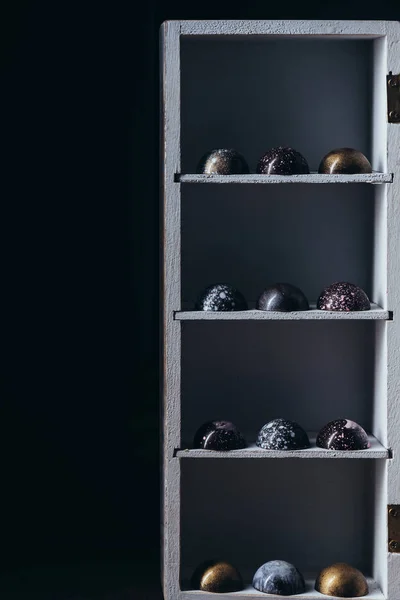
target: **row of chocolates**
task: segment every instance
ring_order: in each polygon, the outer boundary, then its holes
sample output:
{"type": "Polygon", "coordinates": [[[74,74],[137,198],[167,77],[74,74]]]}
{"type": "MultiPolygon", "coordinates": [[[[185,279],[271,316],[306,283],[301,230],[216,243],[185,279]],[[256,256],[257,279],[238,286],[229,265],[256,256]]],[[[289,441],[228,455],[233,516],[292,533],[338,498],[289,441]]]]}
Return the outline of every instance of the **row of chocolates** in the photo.
{"type": "MultiPolygon", "coordinates": [[[[305,593],[306,589],[305,581],[301,572],[291,563],[281,560],[272,560],[259,567],[253,577],[252,584],[255,589],[266,594],[289,596],[305,593]]],[[[321,570],[315,582],[315,589],[322,594],[343,598],[352,598],[366,596],[369,592],[368,584],[365,577],[361,571],[345,563],[336,563],[321,570]]],[[[224,561],[209,560],[199,565],[192,576],[191,583],[193,589],[216,593],[226,593],[240,591],[244,589],[243,579],[237,568],[228,562],[224,561]]]]}
{"type": "MultiPolygon", "coordinates": [[[[321,310],[346,312],[353,311],[365,311],[371,308],[370,301],[364,290],[354,284],[347,282],[336,282],[322,290],[317,302],[317,308],[321,310]]],[[[292,284],[284,283],[277,283],[267,286],[257,300],[256,309],[264,311],[277,311],[282,312],[305,311],[310,309],[309,302],[302,290],[292,284]]],[[[248,309],[248,304],[242,293],[231,285],[221,283],[209,286],[199,295],[195,306],[196,310],[209,311],[242,311],[248,309]]]]}
{"type": "MultiPolygon", "coordinates": [[[[296,422],[281,418],[276,418],[265,424],[259,432],[256,441],[257,446],[266,450],[272,450],[289,451],[306,449],[311,447],[309,438],[305,430],[296,422]]],[[[316,446],[327,450],[348,451],[369,449],[370,445],[367,433],[359,424],[351,420],[343,418],[331,421],[321,428],[316,439],[316,446]]],[[[248,443],[240,431],[232,422],[223,420],[213,420],[205,423],[197,430],[193,442],[193,447],[199,449],[222,451],[236,450],[246,448],[248,443]]]]}
{"type": "MultiPolygon", "coordinates": [[[[280,146],[270,149],[259,159],[256,170],[257,174],[270,175],[285,175],[306,174],[310,173],[308,162],[302,154],[293,148],[280,146]]],[[[318,171],[321,174],[359,174],[372,172],[371,164],[364,154],[353,148],[344,147],[332,150],[321,160],[318,171]]],[[[206,153],[201,159],[197,168],[197,174],[216,174],[220,175],[243,174],[249,174],[250,170],[247,161],[237,150],[220,148],[206,153]]]]}

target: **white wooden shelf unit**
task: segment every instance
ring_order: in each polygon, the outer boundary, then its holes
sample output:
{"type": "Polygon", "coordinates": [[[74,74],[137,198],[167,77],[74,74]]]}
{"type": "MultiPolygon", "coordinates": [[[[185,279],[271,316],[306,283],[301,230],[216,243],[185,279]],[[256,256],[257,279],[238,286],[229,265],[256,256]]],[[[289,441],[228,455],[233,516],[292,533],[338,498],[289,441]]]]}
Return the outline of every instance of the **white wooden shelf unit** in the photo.
{"type": "Polygon", "coordinates": [[[162,25],[163,183],[163,394],[162,409],[163,489],[162,508],[163,586],[165,600],[217,599],[218,595],[190,589],[190,575],[202,561],[220,556],[236,565],[246,581],[246,589],[223,597],[253,599],[265,597],[251,587],[252,575],[262,563],[279,558],[293,563],[307,576],[307,591],[297,598],[325,598],[313,589],[318,570],[341,560],[361,569],[370,581],[369,600],[400,600],[400,556],[388,542],[388,506],[400,504],[400,261],[400,123],[389,123],[387,105],[387,75],[400,73],[400,25],[393,21],[167,21],[162,25]],[[265,422],[277,417],[292,419],[314,433],[331,419],[347,417],[359,422],[370,434],[371,448],[360,452],[330,452],[315,447],[315,433],[311,449],[290,453],[263,451],[254,445],[256,433],[265,422]],[[210,283],[227,282],[239,288],[252,308],[265,285],[284,280],[299,286],[313,304],[310,311],[291,313],[266,313],[251,309],[236,313],[204,313],[193,310],[199,293],[210,283]],[[260,155],[277,145],[293,146],[308,159],[311,175],[284,177],[254,175],[210,176],[194,174],[200,157],[212,148],[231,147],[243,153],[253,174],[260,155]],[[191,449],[190,442],[201,423],[217,418],[232,420],[243,432],[250,432],[248,449],[225,453],[191,449]],[[338,314],[315,310],[315,302],[324,286],[341,279],[361,285],[373,302],[371,311],[338,314]],[[329,176],[316,173],[320,159],[332,149],[347,146],[359,149],[371,160],[373,171],[370,175],[329,176]]]}

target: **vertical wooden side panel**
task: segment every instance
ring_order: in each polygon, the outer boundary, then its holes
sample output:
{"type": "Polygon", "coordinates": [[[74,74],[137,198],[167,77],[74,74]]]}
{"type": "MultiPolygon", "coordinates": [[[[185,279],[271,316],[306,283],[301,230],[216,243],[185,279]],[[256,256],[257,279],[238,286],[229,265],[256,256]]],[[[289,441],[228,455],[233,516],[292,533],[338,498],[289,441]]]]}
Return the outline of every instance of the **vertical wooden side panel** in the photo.
{"type": "Polygon", "coordinates": [[[181,419],[180,400],[181,331],[179,322],[174,320],[174,311],[180,310],[181,297],[180,268],[181,242],[180,185],[174,182],[174,174],[180,171],[180,23],[176,21],[167,21],[162,26],[162,112],[163,128],[162,152],[163,176],[162,201],[163,213],[162,217],[163,237],[163,282],[162,286],[163,306],[163,397],[162,401],[163,471],[162,485],[163,503],[162,537],[162,571],[164,596],[165,600],[176,600],[179,594],[180,584],[180,461],[173,457],[174,449],[180,446],[181,419]]]}
{"type": "MultiPolygon", "coordinates": [[[[388,361],[388,444],[394,455],[388,466],[388,504],[400,504],[400,124],[387,123],[388,149],[388,171],[394,173],[394,179],[392,184],[388,186],[388,301],[389,309],[393,311],[393,321],[387,323],[388,333],[387,339],[388,361]]],[[[387,69],[395,74],[400,73],[400,22],[388,23],[387,46],[387,69]]],[[[398,600],[400,596],[400,554],[388,554],[388,600],[398,600]]]]}

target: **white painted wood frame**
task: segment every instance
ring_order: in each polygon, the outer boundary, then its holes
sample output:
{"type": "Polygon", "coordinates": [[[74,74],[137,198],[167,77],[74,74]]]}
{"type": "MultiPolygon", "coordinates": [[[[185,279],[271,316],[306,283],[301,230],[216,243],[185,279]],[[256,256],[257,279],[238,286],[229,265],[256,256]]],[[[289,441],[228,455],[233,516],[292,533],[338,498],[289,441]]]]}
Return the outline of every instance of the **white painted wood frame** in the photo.
{"type": "MultiPolygon", "coordinates": [[[[378,21],[237,21],[167,21],[161,26],[162,126],[162,212],[163,256],[162,279],[163,314],[162,345],[162,499],[161,508],[163,593],[165,600],[216,599],[221,596],[189,589],[191,569],[218,553],[234,561],[246,580],[246,589],[223,597],[251,600],[266,597],[252,588],[251,578],[263,553],[263,540],[254,532],[264,515],[265,561],[275,557],[299,562],[307,579],[307,593],[295,596],[302,599],[327,598],[313,590],[316,574],[332,556],[356,561],[369,579],[370,600],[400,600],[400,555],[388,551],[387,505],[400,503],[400,317],[400,124],[387,123],[386,75],[400,73],[400,23],[378,21]],[[354,138],[369,148],[373,174],[362,176],[324,176],[314,172],[307,176],[271,177],[252,174],[243,176],[203,176],[195,173],[195,160],[212,147],[202,147],[214,134],[193,122],[197,106],[187,79],[193,59],[193,94],[197,94],[196,73],[207,83],[207,65],[202,69],[202,47],[208,61],[216,52],[226,66],[223,43],[228,43],[238,61],[264,58],[263,44],[278,43],[285,53],[285,42],[319,43],[334,41],[329,50],[333,80],[340,89],[340,64],[335,75],[335,50],[340,63],[349,54],[349,64],[360,64],[357,82],[371,92],[354,128],[354,138]],[[346,213],[346,201],[353,193],[358,199],[351,216],[357,254],[351,274],[361,268],[359,280],[367,286],[373,304],[370,313],[330,314],[313,309],[304,313],[262,313],[253,309],[239,313],[200,313],[193,310],[195,295],[216,272],[206,263],[215,250],[212,238],[217,228],[204,231],[203,249],[195,227],[205,228],[199,204],[203,201],[210,217],[222,224],[232,194],[232,229],[239,225],[246,209],[265,219],[261,187],[267,203],[282,202],[281,182],[286,196],[300,203],[313,194],[316,199],[305,210],[299,227],[306,227],[308,218],[326,214],[335,228],[346,213]],[[275,371],[287,375],[281,401],[270,399],[265,413],[287,405],[295,414],[301,407],[310,430],[314,427],[313,412],[319,411],[320,419],[331,415],[333,395],[322,405],[317,402],[329,372],[329,351],[355,357],[351,369],[342,357],[331,354],[339,378],[352,392],[354,400],[349,396],[349,409],[368,423],[372,448],[364,453],[330,453],[316,448],[290,454],[263,452],[252,444],[247,449],[226,454],[189,449],[196,424],[215,417],[207,411],[218,404],[246,422],[246,429],[254,439],[257,426],[240,409],[237,393],[254,382],[253,393],[261,396],[267,388],[261,377],[263,354],[272,361],[264,375],[273,380],[275,371]],[[305,346],[298,366],[282,365],[282,350],[273,355],[273,340],[281,337],[289,347],[304,341],[305,346]],[[281,505],[298,515],[295,530],[300,537],[288,541],[281,505]],[[311,383],[298,400],[290,399],[294,389],[304,384],[303,369],[311,383]],[[322,201],[329,196],[330,205],[320,211],[314,187],[316,183],[322,201]],[[336,225],[330,211],[336,196],[341,205],[336,225]],[[211,369],[222,358],[231,361],[231,376],[226,368],[211,369]],[[315,393],[313,398],[312,368],[307,352],[316,360],[315,393]],[[263,477],[281,481],[272,494],[263,477]],[[249,363],[234,353],[244,343],[249,363]],[[237,530],[237,546],[229,528],[233,519],[237,530]],[[336,487],[343,483],[349,492],[342,498],[336,487]],[[360,225],[355,211],[361,210],[365,199],[365,211],[360,225]],[[220,396],[205,398],[208,389],[216,388],[220,396]],[[332,348],[318,349],[322,343],[332,338],[332,348]],[[236,383],[226,388],[226,377],[236,377],[236,383]],[[332,481],[331,498],[323,496],[332,481]],[[307,521],[307,510],[313,512],[313,523],[307,521]],[[297,486],[292,496],[288,478],[297,486]],[[352,40],[361,46],[338,45],[352,40]],[[191,260],[185,262],[185,251],[190,250],[191,260]],[[232,399],[224,397],[223,390],[228,389],[232,399]],[[362,124],[367,122],[369,131],[363,133],[362,124]],[[184,102],[189,98],[193,106],[189,109],[184,102]],[[326,519],[326,530],[317,529],[326,519]],[[218,538],[212,534],[220,524],[218,538]],[[249,543],[243,541],[248,529],[249,543]]],[[[263,278],[253,281],[247,264],[237,265],[242,290],[252,306],[263,278]]],[[[254,162],[259,141],[256,125],[251,136],[244,127],[236,133],[254,162]]],[[[316,151],[311,138],[303,141],[314,162],[324,141],[322,112],[316,119],[316,151]]],[[[311,258],[309,272],[301,273],[315,296],[312,278],[322,265],[311,258]]],[[[364,92],[357,89],[349,100],[348,125],[364,92]]],[[[229,120],[220,128],[220,139],[230,139],[229,120]]],[[[209,84],[217,80],[218,55],[215,66],[210,65],[209,84]]],[[[300,140],[302,134],[301,113],[292,127],[300,140]]],[[[222,256],[214,257],[222,273],[229,273],[222,256]]],[[[228,85],[234,85],[234,67],[226,76],[228,85]]],[[[299,87],[312,80],[312,73],[302,79],[299,72],[299,87]]],[[[255,399],[254,412],[261,416],[262,407],[255,399]]],[[[252,411],[252,398],[245,398],[248,413],[252,411]]],[[[216,135],[213,147],[224,146],[216,135]]],[[[227,234],[222,234],[222,243],[231,242],[227,234]]],[[[298,95],[307,99],[307,90],[299,91],[298,95]]],[[[204,107],[205,123],[211,107],[204,107]]],[[[261,234],[255,241],[264,249],[261,234]]],[[[351,77],[351,65],[343,75],[351,77]]],[[[348,239],[352,227],[342,234],[348,239]]],[[[240,243],[234,248],[240,256],[240,243]]]]}

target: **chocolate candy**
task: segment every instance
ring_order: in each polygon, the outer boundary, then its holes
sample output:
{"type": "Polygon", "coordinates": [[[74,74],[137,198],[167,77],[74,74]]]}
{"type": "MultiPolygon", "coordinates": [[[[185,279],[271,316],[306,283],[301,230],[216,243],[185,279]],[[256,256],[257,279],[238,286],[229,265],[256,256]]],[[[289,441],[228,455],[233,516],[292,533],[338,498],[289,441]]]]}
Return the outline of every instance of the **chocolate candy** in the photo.
{"type": "Polygon", "coordinates": [[[234,149],[214,149],[203,156],[200,161],[197,168],[197,173],[202,174],[217,174],[221,175],[238,174],[249,174],[249,169],[248,164],[242,155],[234,149]]]}
{"type": "Polygon", "coordinates": [[[221,593],[225,593],[239,591],[244,588],[242,578],[238,570],[232,565],[225,561],[208,560],[198,566],[193,575],[191,581],[191,585],[194,590],[200,590],[208,592],[221,593]]]}
{"type": "Polygon", "coordinates": [[[247,310],[247,303],[243,295],[235,288],[226,284],[215,284],[208,287],[202,292],[197,301],[195,306],[196,310],[209,311],[236,311],[247,310]]]}
{"type": "Polygon", "coordinates": [[[200,448],[209,450],[226,451],[246,448],[247,444],[243,436],[234,424],[228,421],[219,420],[215,420],[203,424],[197,431],[194,438],[193,447],[196,448],[200,448]]]}
{"type": "Polygon", "coordinates": [[[334,174],[332,173],[345,174],[372,173],[372,168],[370,162],[361,152],[352,148],[344,147],[342,148],[334,149],[323,158],[319,166],[318,172],[322,174],[334,174]]]}
{"type": "Polygon", "coordinates": [[[267,287],[262,293],[258,299],[256,306],[257,310],[268,311],[277,311],[284,312],[309,310],[309,305],[308,300],[304,294],[300,289],[293,285],[285,283],[277,283],[267,287]]]}
{"type": "Polygon", "coordinates": [[[316,444],[319,447],[331,450],[360,450],[370,448],[370,443],[367,434],[361,426],[352,420],[344,419],[338,419],[330,422],[323,427],[318,434],[316,444]]]}
{"type": "Polygon", "coordinates": [[[310,442],[307,433],[295,422],[280,418],[271,421],[264,425],[260,431],[257,438],[256,445],[264,449],[273,450],[292,450],[310,448],[310,442]]]}
{"type": "Polygon", "coordinates": [[[317,304],[317,308],[321,310],[336,311],[342,311],[346,312],[351,311],[359,311],[370,310],[371,307],[369,299],[366,293],[359,287],[354,284],[346,282],[336,282],[324,289],[319,298],[317,304]]]}
{"type": "Polygon", "coordinates": [[[305,158],[297,151],[289,147],[275,147],[266,152],[259,160],[257,168],[257,173],[260,174],[291,175],[296,174],[306,174],[310,173],[308,164],[305,158]]]}
{"type": "Polygon", "coordinates": [[[303,576],[297,568],[288,562],[280,560],[274,560],[266,563],[260,567],[254,575],[252,584],[254,588],[264,593],[287,596],[291,595],[300,594],[305,592],[305,582],[303,576]]]}
{"type": "Polygon", "coordinates": [[[322,594],[343,598],[352,598],[365,596],[369,593],[368,584],[363,574],[357,569],[345,563],[336,563],[324,569],[319,573],[316,582],[315,589],[322,594]]]}

